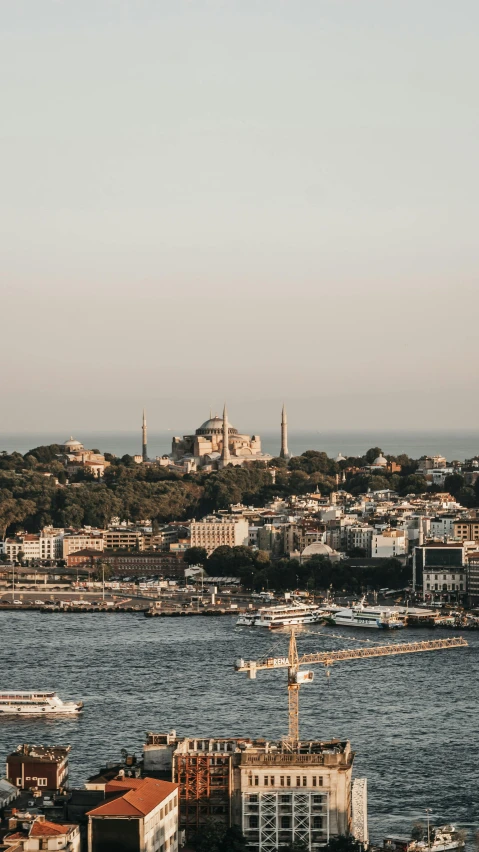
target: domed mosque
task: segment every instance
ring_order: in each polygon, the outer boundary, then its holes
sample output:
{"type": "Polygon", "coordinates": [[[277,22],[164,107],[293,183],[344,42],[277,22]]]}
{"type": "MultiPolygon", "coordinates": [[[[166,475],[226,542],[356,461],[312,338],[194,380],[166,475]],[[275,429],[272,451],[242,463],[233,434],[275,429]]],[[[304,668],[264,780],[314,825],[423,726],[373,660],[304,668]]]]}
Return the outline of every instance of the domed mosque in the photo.
{"type": "Polygon", "coordinates": [[[253,461],[269,461],[273,456],[262,452],[260,436],[255,435],[251,436],[239,433],[237,429],[229,422],[225,405],[222,418],[216,414],[208,419],[197,428],[194,435],[188,435],[181,437],[174,437],[172,443],[172,458],[177,462],[189,459],[195,462],[195,466],[204,468],[223,467],[229,464],[238,466],[253,461]]]}

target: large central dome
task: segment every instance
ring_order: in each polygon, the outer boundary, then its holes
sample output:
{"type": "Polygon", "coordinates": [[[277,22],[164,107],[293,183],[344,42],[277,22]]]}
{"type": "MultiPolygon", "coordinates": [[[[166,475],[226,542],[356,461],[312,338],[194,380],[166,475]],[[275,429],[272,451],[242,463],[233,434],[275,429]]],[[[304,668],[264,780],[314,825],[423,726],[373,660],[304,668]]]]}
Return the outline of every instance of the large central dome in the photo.
{"type": "MultiPolygon", "coordinates": [[[[223,418],[217,415],[207,420],[196,430],[196,435],[202,435],[204,436],[216,434],[222,434],[223,428],[223,418]]],[[[231,426],[231,425],[228,421],[228,434],[238,434],[238,430],[231,426]]]]}

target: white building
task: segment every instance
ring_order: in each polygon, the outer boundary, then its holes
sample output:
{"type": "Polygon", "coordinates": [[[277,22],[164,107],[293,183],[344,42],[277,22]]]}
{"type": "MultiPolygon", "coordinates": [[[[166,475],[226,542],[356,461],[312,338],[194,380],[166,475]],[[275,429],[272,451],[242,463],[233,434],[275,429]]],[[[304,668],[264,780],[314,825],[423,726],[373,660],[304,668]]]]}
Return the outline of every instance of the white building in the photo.
{"type": "Polygon", "coordinates": [[[388,558],[401,556],[407,553],[408,543],[404,529],[387,529],[379,533],[373,534],[371,542],[371,557],[376,558],[388,558]]]}
{"type": "Polygon", "coordinates": [[[248,546],[249,542],[249,525],[246,519],[229,516],[209,516],[201,521],[193,521],[190,526],[191,547],[202,547],[206,549],[209,556],[215,549],[221,546],[248,546]]]}
{"type": "Polygon", "coordinates": [[[106,783],[105,793],[111,796],[116,793],[115,798],[111,798],[88,813],[88,852],[105,852],[109,850],[130,848],[142,852],[178,852],[178,790],[176,784],[151,778],[123,778],[106,783]]]}
{"type": "Polygon", "coordinates": [[[17,819],[9,820],[11,831],[4,839],[5,843],[16,852],[37,852],[37,850],[65,850],[65,852],[80,852],[80,829],[78,824],[62,824],[50,822],[43,816],[36,816],[32,819],[30,815],[24,814],[19,814],[17,819]]]}
{"type": "Polygon", "coordinates": [[[59,531],[52,531],[47,527],[39,534],[27,534],[6,539],[3,545],[3,551],[7,556],[10,562],[17,561],[19,553],[23,553],[23,557],[25,561],[38,560],[54,560],[62,557],[62,549],[63,533],[59,531]]]}
{"type": "Polygon", "coordinates": [[[432,538],[448,539],[454,537],[454,523],[458,520],[457,515],[451,514],[445,514],[434,517],[430,519],[430,534],[432,538]]]}
{"type": "Polygon", "coordinates": [[[423,572],[423,598],[425,599],[429,597],[433,598],[449,593],[453,593],[453,598],[461,598],[465,596],[467,589],[467,575],[465,566],[456,570],[450,568],[431,570],[423,572]]]}

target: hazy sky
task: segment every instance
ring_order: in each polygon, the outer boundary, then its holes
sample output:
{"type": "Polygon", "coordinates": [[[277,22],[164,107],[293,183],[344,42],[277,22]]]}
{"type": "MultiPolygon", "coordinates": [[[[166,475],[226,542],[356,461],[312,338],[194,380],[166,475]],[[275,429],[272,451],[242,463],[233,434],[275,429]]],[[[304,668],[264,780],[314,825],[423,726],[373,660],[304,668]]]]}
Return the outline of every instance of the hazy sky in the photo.
{"type": "Polygon", "coordinates": [[[58,428],[60,438],[82,430],[135,428],[146,404],[150,428],[190,431],[226,398],[233,423],[240,428],[274,428],[284,398],[292,428],[476,427],[479,419],[477,331],[479,180],[478,158],[479,6],[476,0],[15,0],[0,0],[1,129],[0,134],[1,432],[58,428]]]}

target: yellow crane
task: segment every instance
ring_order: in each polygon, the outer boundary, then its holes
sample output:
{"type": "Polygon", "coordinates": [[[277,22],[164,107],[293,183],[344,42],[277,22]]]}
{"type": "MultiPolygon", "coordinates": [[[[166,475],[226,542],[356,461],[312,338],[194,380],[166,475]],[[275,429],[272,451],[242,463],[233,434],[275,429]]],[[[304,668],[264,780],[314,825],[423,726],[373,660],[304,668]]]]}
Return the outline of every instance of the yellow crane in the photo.
{"type": "Polygon", "coordinates": [[[467,647],[468,643],[463,637],[456,637],[418,642],[371,645],[366,647],[323,652],[298,655],[295,631],[293,627],[291,630],[288,657],[268,657],[255,661],[236,660],[235,671],[246,672],[250,678],[256,678],[257,671],[284,668],[288,669],[288,692],[289,716],[288,745],[294,749],[299,741],[299,692],[301,684],[311,682],[313,678],[313,671],[299,669],[301,665],[321,664],[328,668],[338,662],[367,659],[375,657],[387,657],[396,655],[456,648],[467,647]]]}

